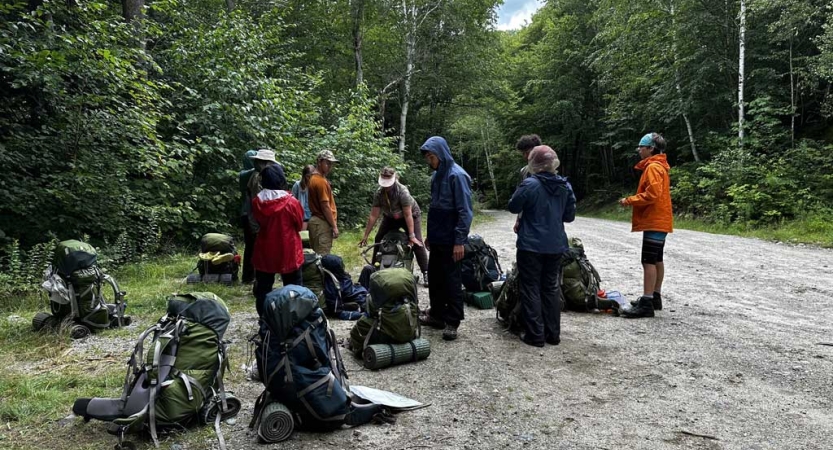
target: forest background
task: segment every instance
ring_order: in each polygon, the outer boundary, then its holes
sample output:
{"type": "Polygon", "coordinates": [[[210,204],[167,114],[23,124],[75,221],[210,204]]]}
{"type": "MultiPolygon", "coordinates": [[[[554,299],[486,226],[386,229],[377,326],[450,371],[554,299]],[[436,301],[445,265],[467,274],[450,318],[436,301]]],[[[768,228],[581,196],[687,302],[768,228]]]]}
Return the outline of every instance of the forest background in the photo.
{"type": "Polygon", "coordinates": [[[635,187],[636,142],[645,132],[660,131],[668,140],[677,217],[745,230],[793,227],[803,240],[833,246],[833,133],[829,118],[833,111],[833,11],[827,1],[811,0],[565,0],[545,2],[524,29],[498,32],[495,12],[500,0],[162,0],[82,1],[10,0],[0,4],[0,166],[7,175],[0,179],[0,284],[6,292],[34,289],[56,239],[83,237],[102,249],[104,264],[110,268],[186,245],[192,246],[207,231],[235,232],[240,205],[236,179],[244,151],[264,146],[274,149],[293,181],[321,148],[332,148],[340,160],[331,177],[345,228],[364,222],[379,167],[394,164],[421,204],[427,203],[429,174],[417,148],[430,135],[446,136],[457,160],[473,176],[480,205],[503,208],[517,183],[522,161],[513,144],[521,134],[537,133],[560,154],[562,175],[568,176],[583,206],[608,205],[635,187]]]}

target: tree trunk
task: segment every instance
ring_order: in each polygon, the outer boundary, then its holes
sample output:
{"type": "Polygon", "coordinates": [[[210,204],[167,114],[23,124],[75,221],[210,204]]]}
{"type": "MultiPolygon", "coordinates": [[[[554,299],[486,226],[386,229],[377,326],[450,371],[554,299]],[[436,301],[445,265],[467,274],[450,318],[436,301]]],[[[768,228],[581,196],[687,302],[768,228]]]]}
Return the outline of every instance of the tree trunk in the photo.
{"type": "Polygon", "coordinates": [[[745,71],[745,48],[746,44],[745,40],[746,32],[746,0],[740,0],[740,14],[739,37],[739,66],[738,89],[738,132],[739,146],[743,148],[744,132],[744,122],[745,118],[744,111],[744,93],[745,71]]]}
{"type": "Polygon", "coordinates": [[[356,87],[360,86],[363,82],[363,71],[362,66],[363,62],[362,53],[362,42],[363,36],[362,31],[362,27],[364,11],[364,0],[351,0],[351,11],[353,23],[352,31],[356,73],[356,87]]]}
{"type": "Polygon", "coordinates": [[[686,111],[687,107],[684,98],[681,86],[681,77],[679,67],[679,54],[677,42],[677,35],[675,9],[673,0],[670,3],[670,8],[672,32],[672,52],[674,68],[675,84],[676,90],[678,97],[680,111],[686,124],[692,154],[695,161],[700,162],[699,155],[697,151],[691,123],[686,111]]]}
{"type": "Polygon", "coordinates": [[[414,67],[414,61],[416,50],[416,22],[415,11],[409,11],[405,2],[403,0],[403,9],[405,13],[405,18],[408,22],[406,24],[408,30],[406,36],[406,68],[403,80],[402,105],[400,116],[399,144],[398,147],[400,154],[404,154],[405,150],[405,142],[407,117],[410,100],[411,78],[414,67]]]}
{"type": "Polygon", "coordinates": [[[481,128],[481,134],[483,139],[484,145],[484,151],[486,159],[490,178],[492,182],[495,198],[495,206],[499,203],[498,195],[498,191],[493,169],[492,167],[489,149],[489,145],[488,134],[484,134],[484,130],[481,128]]]}
{"type": "Polygon", "coordinates": [[[144,0],[122,0],[123,16],[126,22],[131,22],[135,19],[142,17],[142,11],[144,4],[144,0]]]}
{"type": "Polygon", "coordinates": [[[790,81],[791,116],[791,148],[794,148],[795,144],[795,120],[796,112],[795,89],[793,58],[793,33],[791,32],[790,38],[789,59],[790,81]]]}

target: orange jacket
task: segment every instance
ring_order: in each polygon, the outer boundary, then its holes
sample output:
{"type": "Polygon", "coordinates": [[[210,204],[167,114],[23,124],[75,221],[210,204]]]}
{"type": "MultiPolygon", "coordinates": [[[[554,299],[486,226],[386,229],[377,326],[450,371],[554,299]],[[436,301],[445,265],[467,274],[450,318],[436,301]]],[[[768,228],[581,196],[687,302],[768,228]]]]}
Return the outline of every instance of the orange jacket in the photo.
{"type": "Polygon", "coordinates": [[[643,172],[640,179],[636,195],[631,196],[626,198],[626,204],[633,206],[632,219],[632,231],[657,231],[669,233],[673,231],[673,219],[670,189],[669,165],[664,154],[659,154],[643,159],[634,168],[643,172]]]}

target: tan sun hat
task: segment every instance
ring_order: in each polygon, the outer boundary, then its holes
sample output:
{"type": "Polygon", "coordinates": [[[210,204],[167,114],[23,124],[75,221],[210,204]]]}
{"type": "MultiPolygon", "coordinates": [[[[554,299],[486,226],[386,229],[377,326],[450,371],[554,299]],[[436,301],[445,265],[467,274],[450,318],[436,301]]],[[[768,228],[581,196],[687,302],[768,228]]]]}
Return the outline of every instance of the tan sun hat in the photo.
{"type": "Polygon", "coordinates": [[[390,167],[384,167],[381,172],[378,179],[378,184],[382,187],[389,187],[393,185],[396,181],[396,170],[390,167]]]}
{"type": "Polygon", "coordinates": [[[255,155],[250,157],[250,159],[260,160],[273,162],[278,163],[275,159],[275,155],[274,151],[266,149],[259,149],[255,155]]]}

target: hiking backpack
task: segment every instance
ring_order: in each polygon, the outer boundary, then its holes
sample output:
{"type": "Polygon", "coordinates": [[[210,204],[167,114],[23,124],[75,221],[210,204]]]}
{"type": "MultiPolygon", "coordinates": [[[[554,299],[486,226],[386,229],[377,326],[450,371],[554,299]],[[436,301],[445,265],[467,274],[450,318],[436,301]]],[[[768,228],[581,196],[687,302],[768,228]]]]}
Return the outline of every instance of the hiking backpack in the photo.
{"type": "MultiPolygon", "coordinates": [[[[238,280],[240,257],[236,249],[234,238],[225,234],[215,233],[207,233],[200,238],[200,251],[197,269],[201,278],[199,281],[207,283],[214,282],[218,282],[226,284],[230,284],[238,280]]],[[[189,282],[193,282],[198,281],[189,278],[189,282]]]]}
{"type": "Polygon", "coordinates": [[[130,325],[131,317],[123,315],[127,304],[124,300],[125,293],[111,276],[104,273],[97,264],[97,252],[91,245],[77,240],[66,240],[58,243],[53,255],[52,261],[45,271],[42,287],[49,293],[50,313],[40,312],[34,316],[32,323],[35,332],[45,328],[57,329],[64,320],[71,320],[70,335],[76,339],[86,337],[94,330],[130,325]]]}
{"type": "Polygon", "coordinates": [[[522,331],[522,325],[520,321],[520,299],[517,264],[514,264],[503,282],[496,291],[491,292],[495,300],[496,318],[505,328],[514,332],[522,331]]]}
{"type": "Polygon", "coordinates": [[[596,309],[610,309],[610,306],[597,296],[601,280],[598,273],[586,256],[582,242],[577,238],[570,238],[568,251],[563,254],[561,259],[562,273],[561,291],[563,300],[567,309],[583,312],[592,311],[596,309]]]}
{"type": "Polygon", "coordinates": [[[368,305],[368,316],[362,318],[357,321],[350,333],[350,349],[359,356],[370,344],[402,344],[410,342],[421,335],[418,317],[419,312],[416,282],[411,271],[405,268],[394,268],[386,270],[377,271],[370,276],[370,293],[368,305]]]}
{"type": "Polygon", "coordinates": [[[367,290],[362,286],[354,284],[350,275],[345,272],[342,258],[336,255],[330,255],[320,256],[311,250],[304,249],[304,262],[302,266],[302,277],[303,285],[312,291],[318,299],[320,307],[330,316],[335,316],[344,320],[356,320],[361,315],[361,311],[365,309],[367,290]]]}
{"type": "Polygon", "coordinates": [[[392,268],[405,268],[413,272],[414,251],[410,244],[410,240],[405,232],[394,230],[385,234],[379,243],[368,246],[362,253],[367,263],[371,265],[377,270],[392,268]],[[366,253],[373,249],[373,254],[372,261],[368,260],[366,253]]]}
{"type": "Polygon", "coordinates": [[[355,425],[368,422],[381,409],[376,404],[366,408],[352,403],[347,377],[334,332],[330,329],[324,312],[318,305],[318,299],[312,291],[302,286],[289,285],[273,291],[266,296],[261,328],[255,340],[257,367],[266,390],[257,399],[250,429],[258,425],[265,407],[272,402],[278,402],[288,407],[293,414],[297,425],[302,429],[320,431],[337,429],[344,424],[355,425]]]}
{"type": "Polygon", "coordinates": [[[469,236],[467,244],[465,244],[465,254],[461,264],[461,270],[462,282],[468,292],[482,292],[487,290],[490,283],[500,280],[502,276],[502,272],[497,253],[492,247],[485,243],[482,237],[476,234],[469,236]]]}
{"type": "Polygon", "coordinates": [[[222,340],[230,321],[230,314],[223,300],[211,293],[194,292],[189,294],[177,294],[168,298],[166,314],[155,324],[141,334],[130,357],[121,398],[84,398],[76,400],[72,411],[87,420],[92,418],[113,423],[112,430],[119,438],[118,448],[122,447],[125,433],[148,429],[155,443],[158,447],[157,430],[186,427],[196,423],[205,424],[213,422],[222,448],[226,448],[219,426],[220,421],[235,416],[242,405],[231,393],[224,390],[223,375],[229,365],[226,355],[226,343],[222,340]]]}

